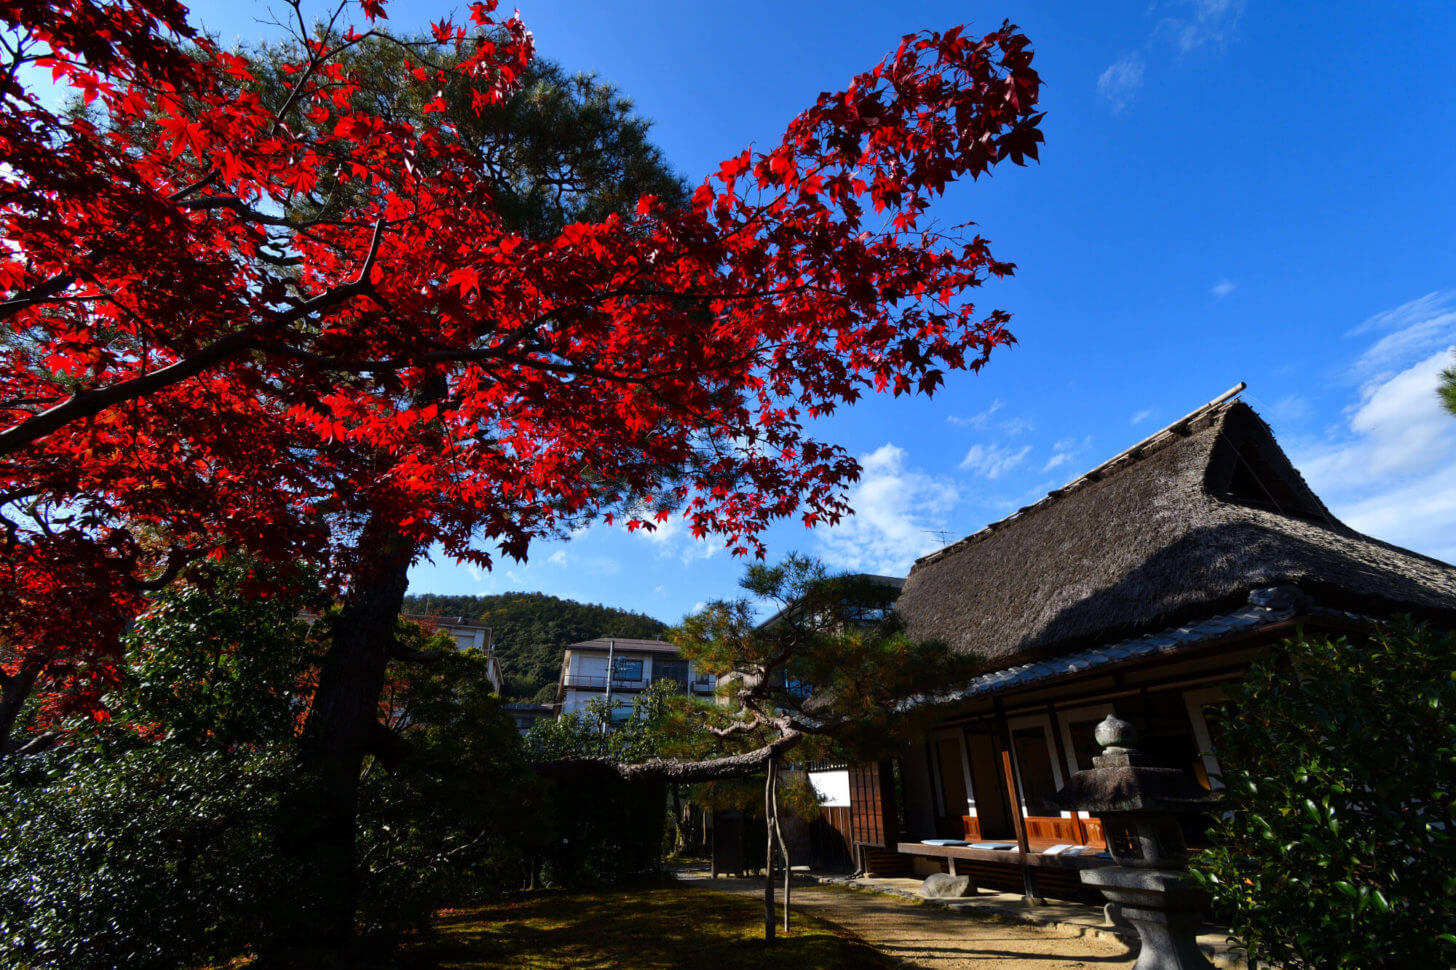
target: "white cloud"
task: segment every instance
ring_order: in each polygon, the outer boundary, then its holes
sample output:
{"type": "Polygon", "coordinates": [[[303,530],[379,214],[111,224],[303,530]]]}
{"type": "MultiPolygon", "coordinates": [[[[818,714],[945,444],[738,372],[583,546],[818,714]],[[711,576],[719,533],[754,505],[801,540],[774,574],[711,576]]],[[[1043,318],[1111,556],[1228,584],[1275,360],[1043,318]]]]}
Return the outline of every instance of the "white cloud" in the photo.
{"type": "Polygon", "coordinates": [[[1140,54],[1130,53],[1124,55],[1104,70],[1097,80],[1097,91],[1109,104],[1114,113],[1121,113],[1133,99],[1143,84],[1144,74],[1144,63],[1140,54]]]}
{"type": "Polygon", "coordinates": [[[873,452],[860,458],[863,475],[847,496],[854,513],[833,527],[824,526],[815,530],[821,558],[831,566],[851,571],[904,576],[914,559],[943,545],[935,535],[960,497],[953,483],[907,466],[907,453],[889,442],[873,452]]]}
{"type": "Polygon", "coordinates": [[[1148,419],[1153,413],[1153,409],[1144,409],[1137,412],[1131,417],[1130,422],[1133,426],[1139,424],[1148,419]]]}
{"type": "Polygon", "coordinates": [[[1434,293],[1370,318],[1352,331],[1350,335],[1381,335],[1359,355],[1350,373],[1362,380],[1358,401],[1346,410],[1346,420],[1327,440],[1293,448],[1293,460],[1335,515],[1357,530],[1448,561],[1456,558],[1456,420],[1443,409],[1436,392],[1440,371],[1452,365],[1456,347],[1456,311],[1451,310],[1451,294],[1434,293]]]}
{"type": "Polygon", "coordinates": [[[1223,299],[1235,291],[1236,285],[1231,281],[1226,278],[1221,280],[1210,289],[1210,293],[1218,299],[1223,299]]]}
{"type": "Polygon", "coordinates": [[[1454,347],[1446,348],[1386,379],[1366,387],[1362,392],[1363,402],[1349,411],[1349,438],[1334,447],[1311,456],[1305,470],[1309,475],[1332,482],[1336,487],[1431,471],[1456,457],[1456,418],[1442,409],[1436,391],[1440,370],[1452,365],[1454,347]]]}
{"type": "Polygon", "coordinates": [[[1333,509],[1337,516],[1355,529],[1447,562],[1456,562],[1456,492],[1449,485],[1452,475],[1456,475],[1456,461],[1452,461],[1439,473],[1378,492],[1370,496],[1333,509]]]}
{"type": "Polygon", "coordinates": [[[1061,439],[1054,443],[1052,455],[1041,469],[1042,473],[1047,473],[1063,465],[1078,459],[1085,450],[1091,447],[1093,440],[1090,435],[1080,440],[1070,437],[1061,439]]]}
{"type": "Polygon", "coordinates": [[[1115,113],[1121,113],[1136,97],[1144,83],[1147,56],[1170,47],[1182,56],[1205,46],[1221,47],[1235,36],[1247,0],[1154,0],[1148,9],[1158,14],[1158,19],[1142,49],[1125,53],[1105,69],[1097,80],[1097,91],[1115,113]]]}
{"type": "MultiPolygon", "coordinates": [[[[981,430],[985,430],[990,426],[991,418],[1006,405],[1004,401],[996,398],[986,410],[972,415],[947,415],[947,421],[955,426],[981,430]]],[[[998,426],[1001,431],[1010,436],[1014,436],[1036,430],[1032,420],[1024,417],[1016,417],[999,422],[998,426]]]]}
{"type": "Polygon", "coordinates": [[[649,531],[646,527],[637,529],[633,534],[656,547],[660,558],[676,558],[685,565],[697,561],[708,560],[723,549],[721,538],[712,537],[697,539],[692,536],[686,520],[680,514],[674,513],[661,522],[654,522],[655,528],[649,531]]]}
{"type": "Polygon", "coordinates": [[[567,553],[565,549],[558,549],[548,557],[547,562],[559,566],[565,566],[568,560],[567,553]]]}
{"type": "Polygon", "coordinates": [[[1048,472],[1058,467],[1071,461],[1072,455],[1067,452],[1055,452],[1044,465],[1041,470],[1043,473],[1048,472]]]}
{"type": "Polygon", "coordinates": [[[1221,45],[1233,37],[1245,6],[1245,0],[1184,0],[1176,5],[1179,12],[1161,19],[1157,32],[1167,35],[1180,52],[1186,53],[1209,44],[1221,45]]]}
{"type": "Polygon", "coordinates": [[[1358,357],[1352,369],[1352,374],[1357,380],[1372,381],[1390,376],[1393,368],[1403,367],[1418,358],[1456,341],[1456,291],[1431,293],[1390,310],[1374,315],[1349,332],[1347,336],[1362,336],[1376,331],[1385,334],[1358,357]]]}
{"type": "Polygon", "coordinates": [[[1026,445],[1016,450],[1004,445],[987,445],[976,444],[971,447],[958,467],[962,470],[972,471],[988,479],[995,479],[1019,466],[1031,451],[1032,445],[1026,445]]]}
{"type": "Polygon", "coordinates": [[[1004,402],[997,398],[985,411],[969,416],[948,415],[947,419],[951,424],[962,427],[971,427],[979,430],[987,427],[990,417],[1004,406],[1004,402]]]}
{"type": "MultiPolygon", "coordinates": [[[[633,534],[655,545],[662,546],[670,543],[685,533],[683,520],[678,515],[672,515],[660,522],[650,519],[652,527],[639,527],[633,534]]],[[[650,518],[644,514],[643,518],[650,518]]]]}

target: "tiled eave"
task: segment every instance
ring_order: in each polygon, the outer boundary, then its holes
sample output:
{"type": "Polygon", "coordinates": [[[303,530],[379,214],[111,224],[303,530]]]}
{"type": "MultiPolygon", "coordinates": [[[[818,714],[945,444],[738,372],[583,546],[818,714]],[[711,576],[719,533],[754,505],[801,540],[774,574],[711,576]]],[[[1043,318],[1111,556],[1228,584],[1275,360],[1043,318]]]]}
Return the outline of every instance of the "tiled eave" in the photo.
{"type": "Polygon", "coordinates": [[[1306,617],[1326,619],[1347,624],[1368,622],[1368,618],[1340,611],[1311,607],[1307,599],[1289,595],[1287,586],[1253,591],[1248,606],[1168,629],[1056,657],[1013,666],[979,676],[963,689],[939,695],[922,695],[907,702],[906,707],[939,706],[1015,691],[1130,663],[1187,652],[1206,645],[1306,617]]]}

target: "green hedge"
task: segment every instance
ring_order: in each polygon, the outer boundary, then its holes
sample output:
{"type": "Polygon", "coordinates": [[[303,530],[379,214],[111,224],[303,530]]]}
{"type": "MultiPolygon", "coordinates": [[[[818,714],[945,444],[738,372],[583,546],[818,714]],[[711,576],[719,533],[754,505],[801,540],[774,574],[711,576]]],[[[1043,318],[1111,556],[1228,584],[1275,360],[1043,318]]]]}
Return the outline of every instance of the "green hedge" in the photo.
{"type": "Polygon", "coordinates": [[[1255,962],[1294,968],[1444,967],[1452,965],[1456,926],[1456,638],[1403,622],[1363,639],[1299,639],[1255,666],[1234,699],[1233,714],[1224,720],[1220,751],[1233,812],[1212,831],[1216,846],[1200,857],[1197,873],[1255,962]]]}

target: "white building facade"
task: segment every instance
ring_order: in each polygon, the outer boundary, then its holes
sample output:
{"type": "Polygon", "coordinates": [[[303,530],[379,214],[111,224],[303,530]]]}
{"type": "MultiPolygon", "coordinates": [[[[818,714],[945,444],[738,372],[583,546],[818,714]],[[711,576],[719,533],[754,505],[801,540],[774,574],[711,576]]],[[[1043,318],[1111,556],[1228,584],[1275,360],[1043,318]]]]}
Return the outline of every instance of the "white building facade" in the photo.
{"type": "Polygon", "coordinates": [[[677,646],[664,641],[604,637],[569,645],[565,651],[556,699],[557,715],[585,710],[591,699],[608,700],[614,704],[613,719],[624,719],[629,716],[635,696],[652,684],[661,681],[673,681],[685,695],[710,698],[716,688],[713,676],[698,673],[691,662],[681,657],[677,646]]]}
{"type": "Polygon", "coordinates": [[[487,661],[487,676],[497,694],[501,692],[504,682],[502,670],[493,650],[492,630],[489,626],[472,621],[464,617],[414,614],[402,614],[403,618],[416,622],[430,630],[441,631],[450,636],[458,650],[475,649],[486,655],[487,661]]]}

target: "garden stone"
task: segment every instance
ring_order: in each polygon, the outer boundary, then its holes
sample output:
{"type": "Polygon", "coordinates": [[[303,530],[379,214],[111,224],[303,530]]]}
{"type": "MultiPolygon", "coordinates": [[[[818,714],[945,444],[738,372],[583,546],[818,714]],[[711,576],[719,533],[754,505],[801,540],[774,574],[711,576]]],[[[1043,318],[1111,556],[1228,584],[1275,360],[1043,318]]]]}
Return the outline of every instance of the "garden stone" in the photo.
{"type": "Polygon", "coordinates": [[[974,896],[977,892],[977,888],[969,876],[961,875],[955,876],[945,873],[934,873],[925,878],[921,890],[922,895],[928,898],[960,898],[974,896]]]}

